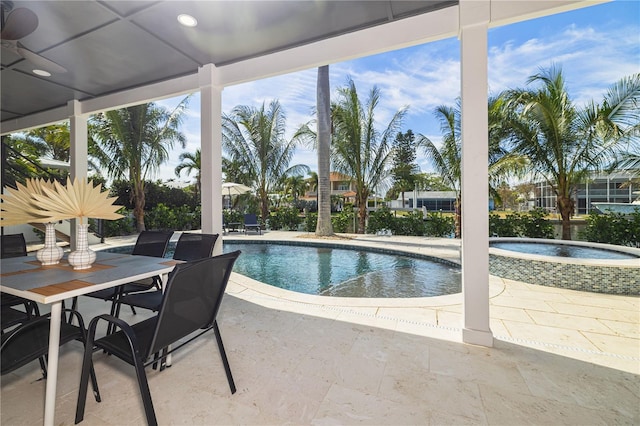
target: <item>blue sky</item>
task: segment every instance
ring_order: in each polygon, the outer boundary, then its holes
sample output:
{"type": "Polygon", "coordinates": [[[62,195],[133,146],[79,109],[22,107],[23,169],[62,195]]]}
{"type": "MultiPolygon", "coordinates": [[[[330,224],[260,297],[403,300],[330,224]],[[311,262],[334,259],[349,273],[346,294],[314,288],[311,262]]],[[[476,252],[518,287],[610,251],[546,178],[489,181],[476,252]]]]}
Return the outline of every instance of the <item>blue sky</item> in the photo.
{"type": "MultiPolygon", "coordinates": [[[[508,88],[525,87],[527,78],[553,63],[562,66],[569,93],[576,104],[581,105],[591,100],[599,103],[609,87],[623,77],[640,72],[640,2],[636,0],[619,0],[553,16],[491,29],[489,33],[489,88],[492,95],[508,88]]],[[[433,113],[438,105],[454,105],[460,91],[460,47],[457,37],[443,40],[396,51],[330,65],[331,90],[345,86],[348,76],[354,80],[361,101],[365,101],[374,84],[381,90],[380,104],[376,110],[376,121],[381,128],[386,127],[394,112],[405,106],[409,107],[402,129],[426,135],[437,144],[441,139],[439,124],[433,113]]],[[[252,105],[257,107],[278,98],[286,113],[288,133],[292,133],[298,126],[313,119],[312,111],[315,105],[317,68],[225,88],[223,92],[223,111],[228,114],[235,105],[252,105]]],[[[187,137],[187,148],[183,151],[194,152],[200,145],[200,99],[197,93],[192,99],[181,130],[187,137]]],[[[292,164],[305,164],[317,171],[316,152],[308,149],[298,148],[292,164]]],[[[161,170],[158,178],[164,180],[176,178],[173,171],[178,162],[179,150],[161,170]]],[[[418,163],[423,172],[431,171],[428,162],[418,152],[418,163]]],[[[169,99],[158,103],[168,107],[176,106],[177,99],[169,99]]],[[[179,180],[192,180],[183,172],[179,180]]]]}

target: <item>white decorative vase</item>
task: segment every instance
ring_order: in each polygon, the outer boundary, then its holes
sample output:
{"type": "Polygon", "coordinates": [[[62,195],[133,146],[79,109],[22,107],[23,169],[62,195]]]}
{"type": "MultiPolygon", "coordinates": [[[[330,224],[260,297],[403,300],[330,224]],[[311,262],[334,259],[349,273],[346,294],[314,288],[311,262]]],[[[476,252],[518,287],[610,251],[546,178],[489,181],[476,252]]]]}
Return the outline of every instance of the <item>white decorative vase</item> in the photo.
{"type": "Polygon", "coordinates": [[[55,223],[51,222],[45,224],[45,240],[44,247],[36,252],[36,258],[40,261],[42,265],[51,265],[58,264],[63,255],[63,249],[56,245],[55,223]]]}
{"type": "Polygon", "coordinates": [[[70,253],[68,259],[69,264],[76,270],[85,269],[90,268],[93,263],[96,259],[96,254],[93,250],[89,249],[88,240],[88,224],[77,224],[76,246],[76,250],[70,253]]]}

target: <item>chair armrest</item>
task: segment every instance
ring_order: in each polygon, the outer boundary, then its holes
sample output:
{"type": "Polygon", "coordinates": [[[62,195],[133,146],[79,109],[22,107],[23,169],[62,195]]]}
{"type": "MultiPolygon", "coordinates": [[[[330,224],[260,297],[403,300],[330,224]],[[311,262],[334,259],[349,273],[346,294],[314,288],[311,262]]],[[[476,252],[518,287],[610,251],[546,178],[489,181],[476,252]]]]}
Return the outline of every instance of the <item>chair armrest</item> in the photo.
{"type": "Polygon", "coordinates": [[[127,338],[132,353],[139,357],[140,357],[138,340],[135,332],[131,326],[120,318],[107,314],[102,314],[92,319],[89,325],[88,340],[92,345],[95,339],[95,335],[97,324],[101,319],[120,328],[127,338]]]}

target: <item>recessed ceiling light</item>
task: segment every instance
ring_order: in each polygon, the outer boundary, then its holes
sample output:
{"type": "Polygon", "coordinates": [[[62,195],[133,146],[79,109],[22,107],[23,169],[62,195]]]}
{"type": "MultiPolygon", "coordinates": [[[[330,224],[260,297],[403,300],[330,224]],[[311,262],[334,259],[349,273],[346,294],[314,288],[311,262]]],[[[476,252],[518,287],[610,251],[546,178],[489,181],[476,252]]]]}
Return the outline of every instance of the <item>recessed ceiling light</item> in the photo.
{"type": "Polygon", "coordinates": [[[186,14],[179,14],[177,18],[178,22],[183,25],[189,27],[194,27],[197,25],[197,21],[193,16],[186,14]]]}
{"type": "Polygon", "coordinates": [[[38,69],[35,69],[31,71],[33,72],[33,73],[40,76],[49,77],[51,76],[51,73],[47,71],[38,69]]]}

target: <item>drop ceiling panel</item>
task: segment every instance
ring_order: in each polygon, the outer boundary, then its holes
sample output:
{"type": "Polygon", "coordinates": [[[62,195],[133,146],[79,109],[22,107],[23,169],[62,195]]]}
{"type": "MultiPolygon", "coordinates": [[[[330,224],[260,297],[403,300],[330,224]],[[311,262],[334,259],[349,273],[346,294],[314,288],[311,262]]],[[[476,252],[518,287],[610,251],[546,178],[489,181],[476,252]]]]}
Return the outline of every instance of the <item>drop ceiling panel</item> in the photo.
{"type": "Polygon", "coordinates": [[[94,2],[84,1],[32,1],[14,1],[14,8],[24,7],[34,12],[38,17],[38,26],[34,32],[20,40],[25,47],[33,51],[39,52],[82,34],[95,29],[117,18],[117,15],[94,2]]]}
{"type": "Polygon", "coordinates": [[[5,69],[0,73],[1,85],[1,102],[3,106],[2,120],[5,120],[5,109],[11,113],[20,115],[42,111],[55,107],[66,104],[67,100],[75,98],[77,94],[74,90],[53,84],[46,80],[15,70],[9,69],[5,69]]]}
{"type": "Polygon", "coordinates": [[[68,73],[54,76],[62,84],[71,85],[80,90],[96,95],[107,93],[196,71],[198,66],[187,57],[128,22],[119,21],[46,52],[55,60],[69,69],[68,73]]]}

